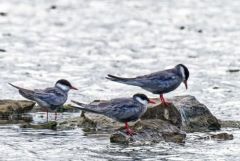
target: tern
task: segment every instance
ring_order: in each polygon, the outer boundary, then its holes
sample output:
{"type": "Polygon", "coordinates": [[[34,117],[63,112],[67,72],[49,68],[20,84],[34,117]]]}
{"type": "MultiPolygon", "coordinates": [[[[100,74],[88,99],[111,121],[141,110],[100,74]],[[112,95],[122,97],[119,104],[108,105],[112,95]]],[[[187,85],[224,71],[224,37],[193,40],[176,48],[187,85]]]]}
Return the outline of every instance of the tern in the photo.
{"type": "Polygon", "coordinates": [[[161,102],[167,107],[169,103],[164,100],[163,94],[170,92],[174,90],[183,82],[185,84],[186,90],[188,87],[187,83],[189,76],[189,72],[188,68],[184,65],[183,64],[179,64],[174,67],[174,68],[156,72],[155,73],[147,74],[149,75],[138,76],[134,78],[123,78],[108,74],[108,77],[105,78],[109,79],[109,80],[121,83],[140,87],[154,94],[159,94],[161,102]]]}
{"type": "Polygon", "coordinates": [[[71,101],[81,107],[75,106],[71,106],[77,108],[78,108],[83,111],[95,113],[104,115],[117,121],[125,123],[125,128],[128,135],[132,135],[134,134],[133,130],[129,128],[128,123],[128,122],[132,121],[136,121],[146,112],[148,103],[156,104],[155,103],[155,102],[149,99],[146,95],[142,94],[136,94],[131,98],[121,98],[113,99],[109,101],[101,103],[97,105],[88,104],[84,104],[73,100],[71,101]]]}
{"type": "MultiPolygon", "coordinates": [[[[70,89],[77,90],[77,88],[73,87],[70,82],[64,79],[61,79],[56,82],[54,87],[52,87],[44,89],[37,89],[31,90],[19,87],[10,83],[9,84],[14,87],[18,89],[19,92],[24,98],[37,102],[37,104],[41,107],[45,108],[47,111],[47,122],[48,120],[48,110],[56,111],[58,108],[62,107],[65,102],[66,102],[68,97],[68,93],[70,89]]],[[[56,121],[57,114],[55,111],[55,119],[56,121]]]]}

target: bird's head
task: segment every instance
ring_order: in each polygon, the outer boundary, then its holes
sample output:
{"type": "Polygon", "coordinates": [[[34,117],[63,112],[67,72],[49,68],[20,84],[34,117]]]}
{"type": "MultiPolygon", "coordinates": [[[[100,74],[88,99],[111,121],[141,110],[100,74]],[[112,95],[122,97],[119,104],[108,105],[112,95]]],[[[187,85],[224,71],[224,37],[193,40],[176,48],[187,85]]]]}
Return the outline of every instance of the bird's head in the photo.
{"type": "Polygon", "coordinates": [[[146,95],[142,94],[138,94],[140,93],[133,95],[133,99],[140,103],[144,105],[147,105],[148,103],[155,104],[155,102],[149,99],[146,95]]]}
{"type": "Polygon", "coordinates": [[[55,87],[62,89],[63,91],[67,91],[67,92],[71,89],[75,90],[79,90],[73,86],[72,86],[70,82],[64,79],[61,79],[56,82],[55,87]]]}
{"type": "Polygon", "coordinates": [[[187,90],[188,87],[187,82],[189,77],[189,73],[190,74],[188,69],[185,65],[181,64],[178,64],[176,67],[178,71],[182,77],[183,79],[183,83],[184,83],[187,90]]]}

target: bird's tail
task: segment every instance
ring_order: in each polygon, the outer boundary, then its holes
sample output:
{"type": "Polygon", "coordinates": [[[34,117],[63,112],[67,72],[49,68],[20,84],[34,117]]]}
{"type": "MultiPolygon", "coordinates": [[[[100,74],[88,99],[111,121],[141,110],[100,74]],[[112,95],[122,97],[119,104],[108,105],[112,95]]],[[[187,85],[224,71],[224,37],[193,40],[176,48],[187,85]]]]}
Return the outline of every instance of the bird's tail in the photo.
{"type": "Polygon", "coordinates": [[[80,105],[78,106],[69,105],[71,106],[71,107],[80,109],[80,110],[93,113],[99,114],[102,113],[96,110],[94,110],[94,106],[96,105],[90,105],[82,103],[72,100],[70,101],[78,105],[80,105]],[[79,106],[81,106],[80,108],[79,106]]]}
{"type": "Polygon", "coordinates": [[[106,79],[117,82],[131,85],[140,86],[140,84],[134,80],[136,79],[134,78],[125,78],[119,77],[112,75],[108,74],[108,77],[107,75],[106,79]]]}
{"type": "Polygon", "coordinates": [[[34,100],[34,91],[22,88],[17,86],[10,83],[8,84],[18,89],[20,94],[24,97],[31,100],[34,100]]]}

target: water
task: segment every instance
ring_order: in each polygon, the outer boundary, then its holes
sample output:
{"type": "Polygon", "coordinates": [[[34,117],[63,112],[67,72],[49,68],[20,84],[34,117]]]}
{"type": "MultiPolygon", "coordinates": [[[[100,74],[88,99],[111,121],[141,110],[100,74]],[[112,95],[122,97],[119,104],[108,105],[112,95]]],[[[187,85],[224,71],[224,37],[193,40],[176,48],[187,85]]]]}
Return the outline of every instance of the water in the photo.
{"type": "MultiPolygon", "coordinates": [[[[33,0],[15,0],[5,1],[1,0],[0,11],[6,12],[8,16],[0,16],[0,50],[5,48],[6,52],[0,52],[0,71],[1,99],[6,98],[22,99],[13,88],[7,85],[8,82],[30,88],[52,86],[57,79],[66,78],[81,90],[71,92],[68,97],[86,102],[96,99],[107,99],[125,96],[130,96],[137,92],[145,93],[150,96],[155,96],[139,88],[123,85],[108,81],[104,78],[108,73],[125,76],[134,76],[148,73],[170,67],[180,63],[186,64],[190,71],[189,90],[185,91],[183,85],[173,92],[166,95],[167,98],[176,95],[191,94],[208,106],[212,113],[221,119],[230,120],[239,120],[240,72],[230,73],[228,69],[240,69],[240,33],[239,26],[240,2],[236,0],[230,2],[222,0],[214,1],[184,0],[180,1],[174,0],[121,0],[100,0],[71,0],[67,1],[61,0],[43,1],[33,0]],[[56,9],[51,9],[51,5],[56,5],[56,9]]],[[[1,153],[0,160],[134,160],[240,160],[239,137],[239,130],[233,129],[224,129],[234,134],[234,140],[221,142],[215,141],[197,140],[196,137],[203,134],[189,134],[185,145],[178,145],[171,143],[161,143],[151,146],[130,147],[110,144],[107,136],[86,135],[81,129],[66,131],[52,131],[46,130],[20,129],[18,125],[6,125],[0,127],[0,147],[1,153]]]]}

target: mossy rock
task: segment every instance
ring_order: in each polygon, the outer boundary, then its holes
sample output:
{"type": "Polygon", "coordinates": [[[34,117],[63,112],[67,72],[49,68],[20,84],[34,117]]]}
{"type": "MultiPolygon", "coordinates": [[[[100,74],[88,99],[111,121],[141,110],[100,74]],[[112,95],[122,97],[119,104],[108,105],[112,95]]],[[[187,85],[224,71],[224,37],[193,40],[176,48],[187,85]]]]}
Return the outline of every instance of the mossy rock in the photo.
{"type": "Polygon", "coordinates": [[[30,124],[28,123],[20,125],[21,128],[26,128],[41,129],[49,129],[56,130],[57,128],[57,122],[55,121],[49,121],[49,122],[42,124],[30,124]]]}

